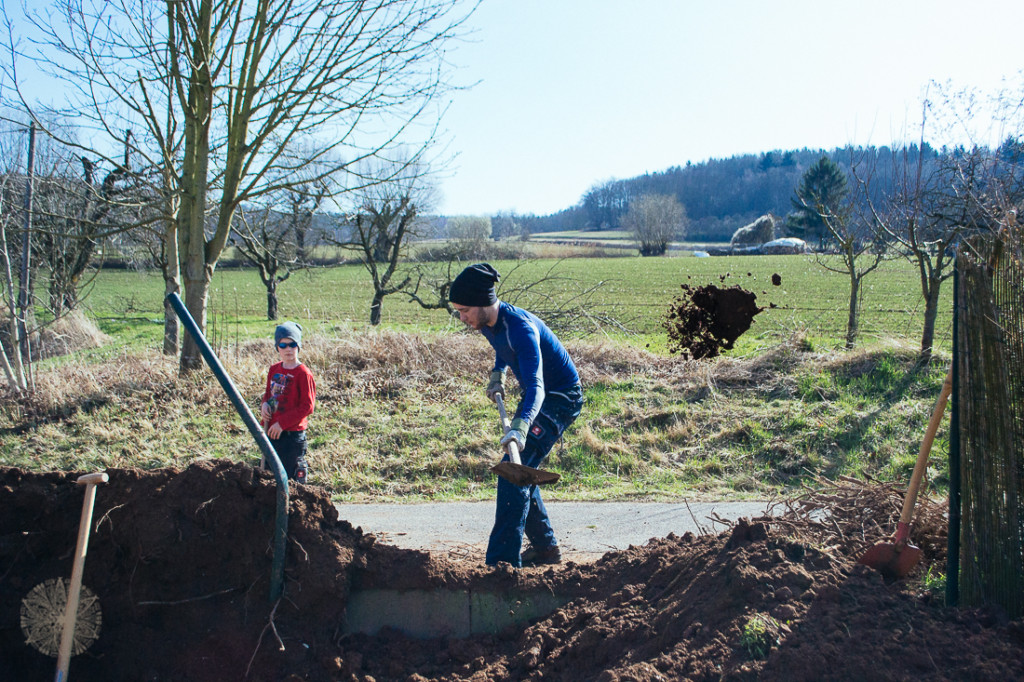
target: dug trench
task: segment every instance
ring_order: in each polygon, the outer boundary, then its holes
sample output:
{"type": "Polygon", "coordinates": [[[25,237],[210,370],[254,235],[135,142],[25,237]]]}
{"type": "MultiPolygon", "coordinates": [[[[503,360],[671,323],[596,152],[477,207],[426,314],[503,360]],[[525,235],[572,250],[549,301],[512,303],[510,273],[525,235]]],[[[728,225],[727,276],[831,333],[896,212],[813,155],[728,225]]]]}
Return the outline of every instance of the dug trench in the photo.
{"type": "MultiPolygon", "coordinates": [[[[791,512],[737,523],[721,534],[668,536],[606,555],[594,562],[517,570],[389,546],[340,518],[327,493],[314,486],[294,486],[291,491],[284,596],[275,604],[269,600],[275,493],[273,477],[245,465],[218,460],[198,462],[182,470],[109,469],[110,482],[99,488],[83,582],[99,597],[103,620],[98,639],[71,660],[70,679],[82,681],[483,680],[871,680],[1024,679],[1024,625],[987,610],[948,608],[921,586],[920,574],[892,584],[855,560],[862,548],[889,533],[899,491],[856,489],[856,504],[845,504],[835,489],[826,498],[839,512],[822,524],[804,512],[819,502],[806,499],[791,512]],[[368,594],[385,598],[369,611],[386,611],[389,598],[414,600],[394,607],[411,623],[416,609],[433,613],[435,632],[408,633],[399,622],[378,629],[351,625],[353,605],[368,594]],[[425,602],[423,595],[490,595],[502,609],[535,611],[458,633],[451,598],[425,602]]],[[[53,676],[54,661],[27,644],[19,623],[20,604],[33,585],[70,572],[82,494],[74,473],[34,473],[8,468],[0,472],[0,679],[37,680],[53,676]]],[[[942,508],[925,509],[914,530],[925,556],[918,572],[943,565],[942,508]]]]}

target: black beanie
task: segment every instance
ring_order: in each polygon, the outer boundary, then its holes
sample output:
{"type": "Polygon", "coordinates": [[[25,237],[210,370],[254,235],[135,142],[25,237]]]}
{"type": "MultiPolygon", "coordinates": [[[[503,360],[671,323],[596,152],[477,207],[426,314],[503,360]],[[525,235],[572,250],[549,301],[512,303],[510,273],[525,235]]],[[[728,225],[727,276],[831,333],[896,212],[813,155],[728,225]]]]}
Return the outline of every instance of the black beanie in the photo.
{"type": "Polygon", "coordinates": [[[492,305],[498,300],[494,289],[495,284],[500,278],[499,274],[489,263],[479,263],[467,267],[455,278],[450,287],[448,298],[450,302],[461,305],[475,307],[484,307],[492,305]]]}

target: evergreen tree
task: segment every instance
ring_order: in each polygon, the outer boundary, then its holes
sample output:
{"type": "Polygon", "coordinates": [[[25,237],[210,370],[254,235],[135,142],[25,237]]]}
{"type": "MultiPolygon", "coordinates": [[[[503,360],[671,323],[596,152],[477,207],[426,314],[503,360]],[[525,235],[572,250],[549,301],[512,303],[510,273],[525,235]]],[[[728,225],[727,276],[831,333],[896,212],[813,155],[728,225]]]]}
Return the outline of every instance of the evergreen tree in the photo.
{"type": "Polygon", "coordinates": [[[794,210],[787,218],[787,226],[790,233],[809,241],[816,237],[819,245],[819,250],[823,249],[827,232],[826,219],[837,214],[849,191],[846,175],[840,167],[827,156],[823,156],[805,172],[791,202],[794,210]]]}

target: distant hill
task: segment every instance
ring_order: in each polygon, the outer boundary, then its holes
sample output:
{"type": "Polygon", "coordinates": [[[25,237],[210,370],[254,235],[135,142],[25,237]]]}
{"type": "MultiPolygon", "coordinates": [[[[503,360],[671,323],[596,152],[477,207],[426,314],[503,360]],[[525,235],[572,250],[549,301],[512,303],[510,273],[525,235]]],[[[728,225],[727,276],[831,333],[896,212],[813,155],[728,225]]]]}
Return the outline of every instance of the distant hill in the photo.
{"type": "MultiPolygon", "coordinates": [[[[806,169],[826,154],[849,174],[850,162],[869,165],[875,169],[873,175],[874,193],[888,192],[891,188],[893,153],[888,147],[845,147],[829,150],[809,150],[775,151],[710,160],[631,178],[604,182],[589,189],[576,205],[547,216],[515,216],[516,222],[534,234],[562,230],[597,230],[616,229],[632,198],[651,193],[675,195],[685,207],[689,220],[687,240],[712,242],[729,240],[735,230],[770,212],[781,220],[792,210],[791,199],[806,169]]],[[[918,150],[916,145],[907,150],[907,159],[916,163],[918,150]]],[[[936,158],[939,153],[925,144],[925,158],[936,158]]],[[[903,160],[903,150],[899,150],[899,161],[903,160]]]]}

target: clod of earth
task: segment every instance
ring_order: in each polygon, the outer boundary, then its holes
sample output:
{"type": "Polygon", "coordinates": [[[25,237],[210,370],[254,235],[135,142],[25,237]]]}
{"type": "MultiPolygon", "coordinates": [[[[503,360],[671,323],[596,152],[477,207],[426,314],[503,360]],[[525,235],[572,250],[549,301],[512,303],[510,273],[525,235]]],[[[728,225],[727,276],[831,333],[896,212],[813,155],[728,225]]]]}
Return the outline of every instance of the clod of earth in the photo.
{"type": "Polygon", "coordinates": [[[670,352],[680,353],[686,358],[702,359],[716,357],[721,351],[733,348],[736,340],[750,328],[754,317],[764,309],[756,305],[756,294],[737,286],[722,288],[712,285],[696,287],[684,283],[681,287],[683,294],[675,298],[664,323],[668,334],[670,352]]]}
{"type": "MultiPolygon", "coordinates": [[[[313,486],[292,487],[284,599],[273,605],[268,600],[275,493],[273,478],[248,466],[219,460],[199,462],[183,470],[109,469],[110,481],[99,493],[84,582],[96,593],[103,608],[103,628],[98,640],[71,660],[70,677],[77,682],[157,680],[345,681],[434,680],[813,680],[916,679],[1024,679],[1024,623],[979,610],[943,608],[914,578],[891,583],[856,561],[863,548],[891,534],[899,491],[865,485],[845,493],[848,483],[794,503],[785,514],[743,521],[718,535],[672,535],[608,554],[592,564],[571,563],[534,569],[488,568],[478,559],[398,549],[339,518],[327,492],[313,486]],[[559,597],[553,611],[494,634],[416,639],[394,626],[369,634],[346,633],[344,623],[351,596],[374,590],[417,592],[467,591],[509,595],[545,592],[559,597]]],[[[0,669],[3,679],[28,680],[52,677],[54,661],[25,642],[17,623],[20,600],[39,582],[64,575],[70,565],[81,492],[74,473],[34,473],[0,467],[0,669]]],[[[926,552],[919,571],[941,570],[945,545],[943,507],[925,500],[915,522],[915,538],[926,552]]]]}

